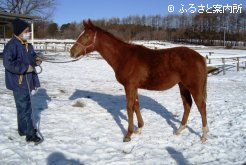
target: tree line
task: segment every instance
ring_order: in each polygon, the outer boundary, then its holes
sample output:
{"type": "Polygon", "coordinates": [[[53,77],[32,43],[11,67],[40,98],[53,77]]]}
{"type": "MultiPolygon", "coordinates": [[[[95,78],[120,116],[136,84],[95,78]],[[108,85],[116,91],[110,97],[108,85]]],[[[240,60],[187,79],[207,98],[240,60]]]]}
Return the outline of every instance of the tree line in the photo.
{"type": "MultiPolygon", "coordinates": [[[[246,46],[246,9],[243,9],[241,13],[235,13],[233,14],[228,12],[223,14],[213,13],[181,14],[163,16],[159,15],[151,16],[131,16],[121,19],[116,17],[108,19],[103,19],[93,20],[94,24],[110,32],[126,41],[133,40],[162,40],[176,42],[181,42],[208,45],[224,45],[224,39],[227,41],[225,46],[246,46]]],[[[61,38],[65,39],[68,38],[75,39],[80,34],[83,29],[83,25],[82,22],[78,23],[75,22],[64,24],[59,27],[56,23],[42,22],[37,22],[36,27],[36,36],[42,38],[50,37],[53,38],[61,38]]]]}

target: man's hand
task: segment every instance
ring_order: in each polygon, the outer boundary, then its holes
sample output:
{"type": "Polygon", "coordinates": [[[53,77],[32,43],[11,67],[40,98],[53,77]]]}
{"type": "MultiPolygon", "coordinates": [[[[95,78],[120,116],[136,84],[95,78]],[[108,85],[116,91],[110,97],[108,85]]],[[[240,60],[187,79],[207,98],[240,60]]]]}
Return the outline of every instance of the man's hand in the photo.
{"type": "Polygon", "coordinates": [[[36,60],[36,65],[39,65],[37,66],[41,65],[42,61],[43,60],[39,57],[38,57],[34,60],[36,60]]]}

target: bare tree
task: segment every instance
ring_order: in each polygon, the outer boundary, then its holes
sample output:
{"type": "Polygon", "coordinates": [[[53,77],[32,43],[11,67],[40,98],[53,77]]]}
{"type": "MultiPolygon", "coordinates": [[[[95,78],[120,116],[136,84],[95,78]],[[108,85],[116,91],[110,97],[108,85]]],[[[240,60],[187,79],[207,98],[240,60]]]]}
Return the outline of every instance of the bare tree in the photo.
{"type": "Polygon", "coordinates": [[[50,23],[48,26],[47,31],[48,35],[54,38],[54,36],[55,38],[58,32],[58,27],[57,23],[50,23]]]}
{"type": "Polygon", "coordinates": [[[82,22],[79,24],[75,22],[71,22],[73,23],[69,23],[69,24],[63,32],[60,33],[62,33],[62,37],[68,39],[76,39],[81,32],[82,30],[82,24],[83,26],[82,22]]]}
{"type": "Polygon", "coordinates": [[[56,0],[0,0],[0,9],[7,12],[19,14],[23,14],[30,15],[39,16],[43,18],[44,19],[46,19],[52,16],[56,5],[56,0]]]}

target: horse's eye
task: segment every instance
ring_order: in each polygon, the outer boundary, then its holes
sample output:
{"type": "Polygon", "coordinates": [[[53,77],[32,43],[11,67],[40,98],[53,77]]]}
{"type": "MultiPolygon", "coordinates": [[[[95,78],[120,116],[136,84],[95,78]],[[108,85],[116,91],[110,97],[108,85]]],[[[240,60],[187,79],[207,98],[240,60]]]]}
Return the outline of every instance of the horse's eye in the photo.
{"type": "Polygon", "coordinates": [[[89,39],[89,34],[86,34],[85,37],[87,39],[89,39]]]}

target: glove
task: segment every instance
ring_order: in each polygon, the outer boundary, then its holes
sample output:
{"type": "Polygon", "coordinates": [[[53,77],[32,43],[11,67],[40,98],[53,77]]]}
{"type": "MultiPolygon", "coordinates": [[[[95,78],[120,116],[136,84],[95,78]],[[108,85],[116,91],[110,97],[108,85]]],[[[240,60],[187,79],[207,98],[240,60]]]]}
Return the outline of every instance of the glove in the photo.
{"type": "Polygon", "coordinates": [[[41,65],[42,61],[43,60],[39,57],[36,57],[35,61],[36,59],[36,65],[39,65],[37,66],[41,65]]]}
{"type": "Polygon", "coordinates": [[[34,71],[33,67],[30,65],[28,67],[27,73],[30,73],[34,71]]]}

